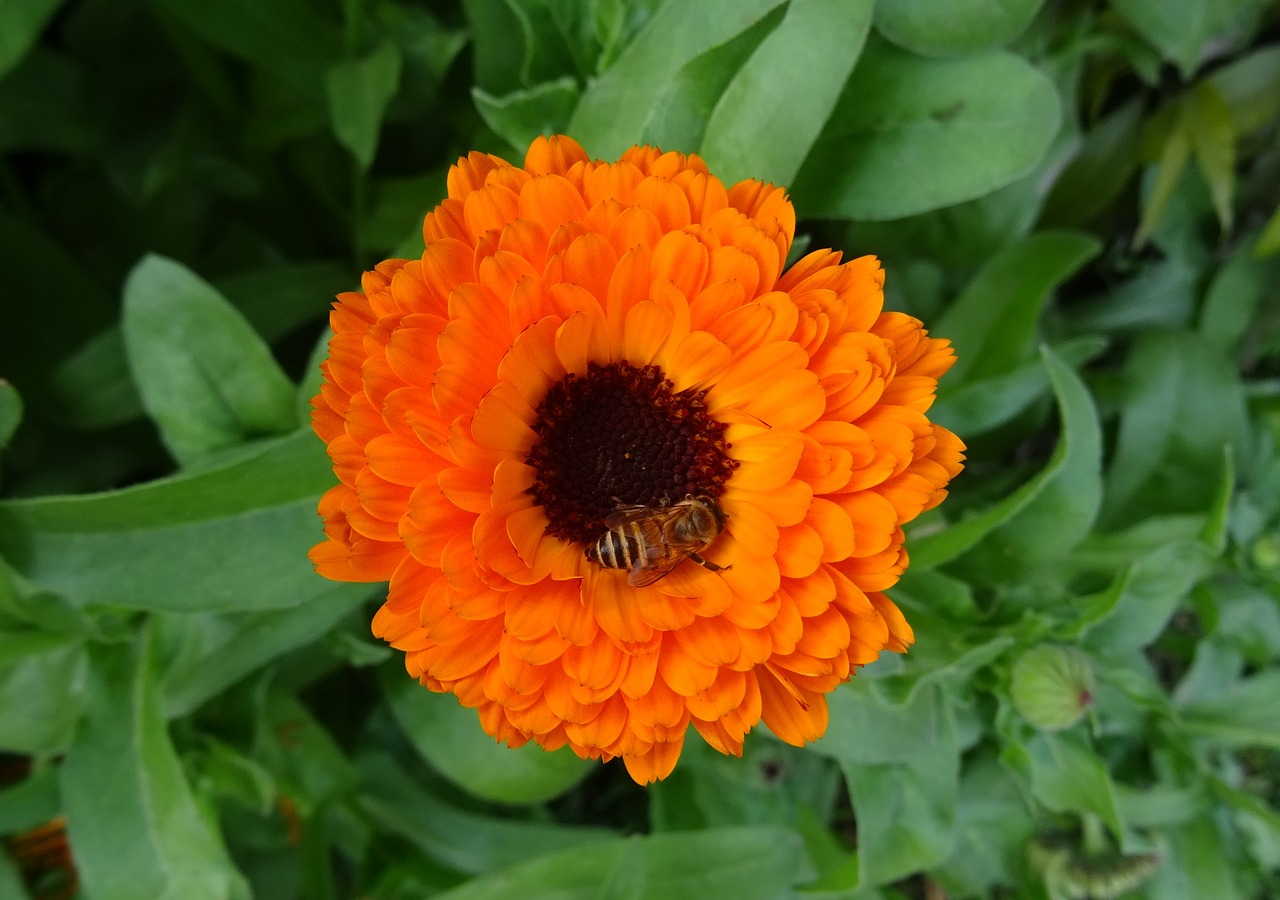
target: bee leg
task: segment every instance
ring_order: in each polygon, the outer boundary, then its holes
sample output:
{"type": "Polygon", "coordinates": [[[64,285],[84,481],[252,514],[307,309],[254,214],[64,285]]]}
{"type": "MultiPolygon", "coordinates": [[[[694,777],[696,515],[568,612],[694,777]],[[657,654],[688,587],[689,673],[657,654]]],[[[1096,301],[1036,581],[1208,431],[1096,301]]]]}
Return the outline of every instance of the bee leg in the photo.
{"type": "Polygon", "coordinates": [[[720,571],[732,568],[733,565],[723,566],[707,560],[696,553],[692,553],[688,558],[692,561],[702,566],[710,571],[720,571]]]}

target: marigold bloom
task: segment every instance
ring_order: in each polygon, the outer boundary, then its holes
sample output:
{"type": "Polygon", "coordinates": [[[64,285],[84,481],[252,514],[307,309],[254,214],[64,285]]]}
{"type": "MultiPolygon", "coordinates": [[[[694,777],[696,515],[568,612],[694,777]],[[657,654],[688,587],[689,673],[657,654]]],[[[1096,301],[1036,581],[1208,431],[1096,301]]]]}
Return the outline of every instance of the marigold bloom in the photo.
{"type": "Polygon", "coordinates": [[[671,773],[690,725],[720,752],[741,755],[743,736],[762,719],[780,739],[796,745],[820,737],[827,724],[826,694],[886,648],[902,652],[914,640],[910,626],[884,593],[907,567],[901,525],[940,502],[962,463],[962,442],[924,416],[954,353],[909,316],[882,311],[883,271],[872,256],[843,263],[834,251],[812,252],[783,274],[796,216],[782,189],[752,180],[725,187],[698,157],[635,147],[614,164],[591,161],[577,142],[562,136],[534,140],[522,168],[477,152],[459,161],[448,176],[448,198],[426,218],[422,259],[385,261],[364,276],[361,293],[342,294],[332,313],[333,336],[313,419],[341,481],[319,503],[327,539],[310,554],[320,573],[337,580],[390,581],[389,597],[374,619],[373,632],[404,652],[407,670],[431,690],[454,692],[493,737],[517,747],[529,740],[590,758],[622,757],[633,779],[644,784],[671,773]],[[702,552],[719,570],[685,561],[651,584],[633,588],[625,571],[586,557],[619,507],[666,507],[692,496],[711,497],[727,520],[702,552]]]}

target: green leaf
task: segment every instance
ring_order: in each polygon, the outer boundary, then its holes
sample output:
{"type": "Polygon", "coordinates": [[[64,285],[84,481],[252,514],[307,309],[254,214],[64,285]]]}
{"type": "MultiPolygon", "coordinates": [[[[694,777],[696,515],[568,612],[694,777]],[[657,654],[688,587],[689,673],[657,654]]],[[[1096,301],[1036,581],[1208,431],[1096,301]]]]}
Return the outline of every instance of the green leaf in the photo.
{"type": "Polygon", "coordinates": [[[200,750],[187,756],[188,768],[198,772],[197,785],[205,793],[233,799],[263,816],[268,815],[279,798],[276,782],[264,766],[242,753],[237,748],[218,740],[206,737],[200,750]]]}
{"type": "Polygon", "coordinates": [[[1253,255],[1258,258],[1263,258],[1273,255],[1280,250],[1280,205],[1278,205],[1264,227],[1253,249],[1253,255]]]}
{"type": "Polygon", "coordinates": [[[1224,446],[1242,448],[1246,445],[1248,429],[1241,387],[1234,371],[1204,340],[1188,332],[1151,331],[1139,336],[1126,363],[1121,422],[1113,461],[1108,473],[1104,520],[1111,528],[1154,513],[1199,512],[1208,508],[1217,494],[1224,446]]]}
{"type": "Polygon", "coordinates": [[[1232,900],[1255,895],[1242,893],[1237,887],[1233,875],[1233,846],[1226,841],[1214,817],[1202,816],[1178,828],[1167,832],[1169,854],[1145,887],[1149,897],[1170,898],[1213,898],[1217,900],[1232,900]]]}
{"type": "Polygon", "coordinates": [[[121,644],[94,649],[86,714],[60,770],[61,789],[68,817],[68,834],[85,894],[103,900],[134,900],[139,897],[170,898],[247,898],[249,889],[231,863],[222,844],[199,810],[166,730],[155,681],[149,632],[145,629],[136,646],[121,644]]]}
{"type": "Polygon", "coordinates": [[[811,746],[811,750],[842,762],[849,768],[890,764],[907,759],[945,740],[948,717],[943,696],[934,688],[913,690],[904,702],[890,699],[876,680],[860,678],[842,686],[827,696],[829,723],[827,733],[811,746]]]}
{"type": "Polygon", "coordinates": [[[32,630],[0,632],[0,708],[5,712],[0,718],[0,750],[23,754],[46,754],[61,751],[70,741],[84,698],[85,657],[83,642],[77,637],[32,630]]]}
{"type": "Polygon", "coordinates": [[[580,759],[567,749],[550,753],[531,743],[515,749],[499,744],[482,729],[475,711],[461,706],[454,696],[433,693],[405,674],[399,663],[381,670],[383,690],[399,724],[418,752],[447,778],[475,795],[506,803],[535,803],[558,796],[583,779],[598,763],[580,759]]]}
{"type": "MultiPolygon", "coordinates": [[[[55,414],[73,427],[88,430],[114,426],[143,416],[143,409],[126,358],[123,336],[119,327],[113,325],[90,339],[58,366],[50,381],[55,414]]],[[[274,264],[216,280],[216,288],[238,309],[264,341],[277,341],[308,321],[318,319],[327,307],[326,301],[350,282],[349,270],[335,263],[274,264]]],[[[307,414],[298,419],[305,422],[307,414]]]]}
{"type": "Polygon", "coordinates": [[[1188,102],[1188,126],[1190,131],[1192,152],[1200,171],[1210,190],[1220,227],[1224,233],[1231,232],[1234,215],[1233,204],[1235,184],[1236,146],[1236,135],[1230,110],[1219,93],[1209,84],[1201,83],[1192,90],[1188,102]]]}
{"type": "Polygon", "coordinates": [[[244,442],[248,438],[285,432],[296,427],[292,385],[273,358],[267,346],[244,319],[212,286],[178,263],[158,256],[148,256],[130,272],[124,291],[123,332],[128,361],[144,406],[156,423],[170,452],[183,464],[195,463],[212,453],[244,442]]]}
{"type": "Polygon", "coordinates": [[[1179,67],[1184,77],[1190,76],[1199,66],[1207,41],[1234,26],[1243,16],[1263,7],[1261,0],[1182,0],[1175,16],[1169,15],[1169,6],[1162,0],[1110,0],[1111,4],[1148,42],[1179,67]]]}
{"type": "Polygon", "coordinates": [[[781,4],[747,28],[724,42],[696,56],[683,65],[654,104],[654,112],[645,125],[644,142],[660,147],[697,148],[702,145],[708,122],[729,85],[762,42],[779,25],[790,6],[781,4]]]}
{"type": "Polygon", "coordinates": [[[662,834],[592,843],[589,854],[576,849],[543,856],[473,880],[457,888],[438,895],[439,900],[506,900],[514,895],[572,900],[598,900],[602,885],[609,884],[624,891],[621,896],[664,898],[730,897],[736,900],[769,900],[789,896],[796,885],[813,877],[799,837],[793,830],[777,826],[754,826],[662,834]],[[618,868],[626,869],[626,878],[613,879],[618,868]]]}
{"type": "Polygon", "coordinates": [[[1041,351],[1059,406],[1062,426],[1058,446],[1044,469],[1031,480],[988,509],[936,533],[920,536],[913,541],[912,558],[914,565],[936,565],[968,552],[965,562],[974,580],[998,583],[1015,577],[1020,570],[1062,558],[1090,529],[1101,503],[1101,431],[1091,397],[1077,376],[1046,347],[1041,351]]]}
{"type": "Polygon", "coordinates": [[[23,405],[21,396],[15,387],[6,381],[0,378],[0,449],[7,448],[23,417],[23,405]]]}
{"type": "Polygon", "coordinates": [[[1119,812],[1113,785],[1104,762],[1083,737],[1080,729],[1059,733],[1037,733],[1025,746],[1030,764],[1031,790],[1034,796],[1049,809],[1058,812],[1092,813],[1100,818],[1118,840],[1124,837],[1124,825],[1119,812]]]}
{"type": "Polygon", "coordinates": [[[523,87],[533,53],[534,32],[527,14],[516,0],[463,0],[462,5],[470,25],[474,44],[474,81],[479,88],[490,94],[505,94],[523,87]]]}
{"type": "Polygon", "coordinates": [[[930,328],[931,333],[951,339],[958,358],[948,375],[947,384],[954,386],[1008,373],[1032,356],[1038,340],[1040,316],[1051,292],[1097,254],[1102,247],[1098,240],[1081,232],[1049,231],[1031,235],[992,256],[940,319],[930,328]]]}
{"type": "MultiPolygon", "coordinates": [[[[1011,421],[1051,392],[1050,382],[1042,360],[1034,359],[1023,363],[1007,373],[969,382],[957,390],[944,392],[929,410],[930,420],[968,438],[990,431],[1011,421]]],[[[1106,339],[1098,337],[1082,337],[1053,346],[1053,352],[1074,368],[1078,368],[1102,353],[1108,346],[1106,339]]]]}
{"type": "Polygon", "coordinates": [[[204,41],[280,78],[299,83],[318,80],[321,68],[341,54],[342,38],[337,20],[318,13],[318,8],[306,0],[274,0],[267,4],[251,0],[226,0],[213,4],[192,4],[184,0],[155,0],[163,14],[196,34],[204,41]]]}
{"type": "Polygon", "coordinates": [[[1034,823],[1018,785],[1006,770],[990,755],[981,751],[976,760],[967,760],[960,781],[956,809],[955,841],[951,855],[932,873],[952,896],[990,896],[993,885],[1018,883],[1016,874],[1024,863],[1027,845],[1034,833],[1034,823]]]}
{"type": "Polygon", "coordinates": [[[677,831],[695,828],[796,821],[802,810],[815,810],[825,819],[832,814],[841,791],[842,779],[838,767],[823,754],[763,737],[746,741],[740,759],[722,754],[700,741],[687,741],[675,771],[664,780],[649,786],[649,823],[653,832],[677,831]]]}
{"type": "Polygon", "coordinates": [[[761,42],[726,87],[708,121],[699,151],[714,172],[727,183],[752,178],[783,185],[790,184],[828,119],[855,64],[870,27],[873,3],[868,0],[791,0],[779,25],[761,42]],[[787,134],[787,140],[776,140],[778,134],[787,134]]]}
{"type": "Polygon", "coordinates": [[[500,97],[490,95],[478,87],[472,88],[472,97],[481,116],[490,128],[521,155],[536,136],[564,133],[579,98],[579,88],[574,80],[566,77],[509,93],[500,97]]]}
{"type": "Polygon", "coordinates": [[[1074,156],[1058,176],[1045,200],[1041,221],[1055,225],[1080,227],[1086,224],[1110,205],[1130,181],[1140,162],[1139,144],[1144,108],[1140,99],[1134,99],[1113,111],[1084,136],[1074,156]]]}
{"type": "Polygon", "coordinates": [[[275,342],[287,336],[304,324],[314,322],[318,328],[329,313],[334,296],[339,292],[352,289],[358,285],[358,278],[349,267],[336,262],[280,262],[241,271],[215,280],[215,286],[243,315],[256,332],[269,342],[275,342]]]}
{"type": "Polygon", "coordinates": [[[346,800],[353,792],[359,779],[355,767],[330,733],[297,698],[271,686],[268,676],[255,684],[259,710],[252,757],[264,765],[281,786],[281,792],[290,797],[302,819],[315,822],[333,800],[346,800]]]}
{"type": "Polygon", "coordinates": [[[1269,124],[1280,116],[1280,47],[1273,44],[1242,56],[1215,70],[1203,83],[1214,90],[1225,102],[1230,111],[1235,133],[1244,136],[1269,124]]]}
{"type": "Polygon", "coordinates": [[[60,815],[61,809],[56,769],[52,766],[46,766],[42,770],[34,771],[15,784],[8,785],[0,791],[0,835],[16,834],[38,827],[60,815]]]}
{"type": "Polygon", "coordinates": [[[1211,348],[1220,354],[1233,355],[1242,343],[1264,301],[1280,277],[1280,260],[1261,260],[1256,257],[1253,243],[1245,239],[1216,272],[1206,292],[1196,328],[1211,348]]]}
{"type": "Polygon", "coordinates": [[[586,854],[601,842],[613,840],[613,833],[602,828],[573,827],[544,822],[503,819],[455,807],[418,786],[410,775],[392,758],[380,750],[360,756],[360,808],[390,833],[402,836],[431,857],[459,872],[479,875],[547,854],[572,850],[586,854]]]}
{"type": "Polygon", "coordinates": [[[0,80],[21,61],[32,47],[47,24],[65,0],[9,0],[0,5],[0,80]]]}
{"type": "Polygon", "coordinates": [[[780,0],[709,0],[703,3],[686,3],[679,0],[667,0],[608,70],[589,84],[568,128],[590,152],[603,158],[616,158],[641,136],[683,66],[703,53],[722,44],[750,28],[780,4],[780,0]]]}
{"type": "Polygon", "coordinates": [[[399,85],[401,66],[401,56],[395,44],[388,40],[364,57],[336,63],[325,72],[331,126],[340,144],[352,153],[362,170],[367,170],[372,163],[377,150],[384,114],[399,85]]]}
{"type": "Polygon", "coordinates": [[[796,205],[808,216],[862,219],[898,218],[976,198],[1015,180],[1038,164],[1060,126],[1058,94],[1050,80],[1018,56],[998,51],[945,60],[919,58],[873,40],[868,43],[821,137],[815,144],[792,189],[796,205]]]}
{"type": "Polygon", "coordinates": [[[0,896],[17,900],[29,900],[30,895],[25,888],[21,874],[9,854],[0,854],[0,896]]]}
{"type": "Polygon", "coordinates": [[[1211,571],[1211,558],[1203,544],[1196,540],[1170,543],[1138,558],[1123,571],[1106,591],[1090,601],[1089,605],[1110,611],[1086,632],[1085,644],[1093,650],[1119,653],[1148,646],[1161,634],[1179,605],[1194,585],[1211,571]]]}
{"type": "Polygon", "coordinates": [[[950,0],[943,15],[933,0],[895,0],[877,5],[875,25],[879,33],[902,48],[924,56],[959,55],[1003,46],[1024,30],[1032,21],[1045,0],[950,0]]]}
{"type": "Polygon", "coordinates": [[[1073,333],[1086,333],[1184,327],[1190,322],[1196,299],[1201,288],[1202,271],[1194,261],[1173,257],[1145,266],[1133,277],[1093,297],[1074,304],[1069,325],[1073,333]]]}
{"type": "Polygon", "coordinates": [[[1138,248],[1142,247],[1161,223],[1165,210],[1178,187],[1191,154],[1192,138],[1187,111],[1188,105],[1185,99],[1176,104],[1172,111],[1167,130],[1160,139],[1158,156],[1155,160],[1155,168],[1148,178],[1144,179],[1144,198],[1141,218],[1133,240],[1133,247],[1138,248]]]}
{"type": "Polygon", "coordinates": [[[23,577],[65,596],[79,607],[102,605],[175,612],[208,610],[223,611],[295,607],[331,590],[331,584],[315,574],[305,554],[321,538],[315,500],[334,480],[321,444],[308,429],[257,448],[223,468],[174,477],[104,494],[0,502],[0,553],[23,577]]]}
{"type": "Polygon", "coordinates": [[[882,885],[938,864],[949,856],[954,845],[960,757],[960,750],[956,745],[950,710],[944,706],[940,710],[934,738],[915,747],[912,753],[898,761],[879,764],[857,764],[848,756],[840,757],[858,824],[858,845],[860,885],[882,885]]]}
{"type": "Polygon", "coordinates": [[[2,375],[21,392],[27,405],[35,409],[46,398],[49,369],[107,324],[116,311],[117,302],[95,279],[81,262],[49,235],[25,220],[0,209],[0,267],[6,274],[6,290],[11,297],[38,297],[49,290],[47,273],[58,272],[59,313],[56,327],[51,327],[48,310],[41,303],[15,302],[5,304],[6,326],[0,330],[0,355],[4,368],[2,375]]]}
{"type": "Polygon", "coordinates": [[[1280,690],[1280,669],[1269,668],[1240,680],[1225,692],[1217,696],[1198,700],[1180,707],[1180,727],[1190,734],[1211,738],[1218,743],[1232,747],[1260,747],[1274,749],[1280,748],[1280,710],[1274,700],[1280,690]]]}
{"type": "Polygon", "coordinates": [[[169,718],[189,714],[202,704],[263,666],[293,650],[311,643],[327,633],[364,601],[370,592],[369,585],[323,584],[303,603],[288,609],[237,613],[188,613],[157,617],[158,642],[176,644],[180,649],[174,658],[169,660],[163,676],[164,709],[169,718]]]}

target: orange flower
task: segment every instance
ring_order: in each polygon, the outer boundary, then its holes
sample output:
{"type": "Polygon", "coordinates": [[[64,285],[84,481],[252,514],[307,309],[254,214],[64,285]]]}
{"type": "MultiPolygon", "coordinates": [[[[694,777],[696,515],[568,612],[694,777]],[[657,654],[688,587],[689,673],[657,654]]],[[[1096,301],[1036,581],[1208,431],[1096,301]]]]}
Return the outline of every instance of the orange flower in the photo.
{"type": "Polygon", "coordinates": [[[963,444],[924,416],[954,353],[907,315],[882,312],[883,271],[872,256],[843,263],[834,251],[812,252],[783,274],[795,226],[795,213],[781,188],[749,180],[726,188],[699,158],[637,146],[615,163],[592,162],[577,143],[563,136],[534,140],[522,167],[474,152],[449,171],[447,199],[425,219],[422,259],[385,261],[363,277],[363,292],[342,294],[332,313],[333,336],[313,419],[341,481],[319,503],[327,539],[310,554],[321,574],[337,580],[390,581],[389,597],[374,619],[373,632],[405,652],[407,670],[431,690],[453,692],[492,736],[516,747],[531,739],[549,750],[567,745],[583,758],[622,758],[634,780],[645,784],[672,772],[690,724],[719,752],[741,754],[743,737],[761,719],[780,739],[797,745],[820,737],[827,724],[825,695],[885,649],[904,651],[914,636],[885,591],[907,567],[901,525],[943,500],[946,483],[961,470],[963,444]],[[685,527],[696,504],[708,510],[701,535],[685,527]]]}

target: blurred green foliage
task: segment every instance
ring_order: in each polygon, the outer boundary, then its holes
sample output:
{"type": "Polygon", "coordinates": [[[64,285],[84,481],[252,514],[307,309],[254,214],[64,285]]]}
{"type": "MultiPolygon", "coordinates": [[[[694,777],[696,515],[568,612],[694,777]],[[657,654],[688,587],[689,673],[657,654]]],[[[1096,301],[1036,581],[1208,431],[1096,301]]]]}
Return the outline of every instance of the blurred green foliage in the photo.
{"type": "Polygon", "coordinates": [[[735,897],[1267,897],[1280,893],[1280,6],[1259,0],[926,2],[922,0],[225,0],[8,0],[0,5],[0,260],[8,282],[0,340],[0,752],[1,896],[57,896],[66,872],[32,869],[17,837],[63,814],[84,898],[735,897]],[[933,413],[969,443],[969,466],[946,505],[913,525],[911,569],[894,593],[919,637],[910,655],[880,660],[832,696],[829,735],[803,751],[756,733],[739,762],[692,741],[672,778],[642,791],[621,770],[531,748],[499,751],[454,702],[419,690],[367,631],[378,588],[324,583],[304,558],[320,531],[313,505],[332,475],[305,421],[329,298],[380,258],[417,252],[421,216],[443,196],[446,167],[471,148],[518,158],[532,135],[558,130],[605,159],[640,141],[701,154],[726,181],[758,176],[791,186],[803,242],[884,258],[891,306],[919,315],[960,353],[933,413]]]}

